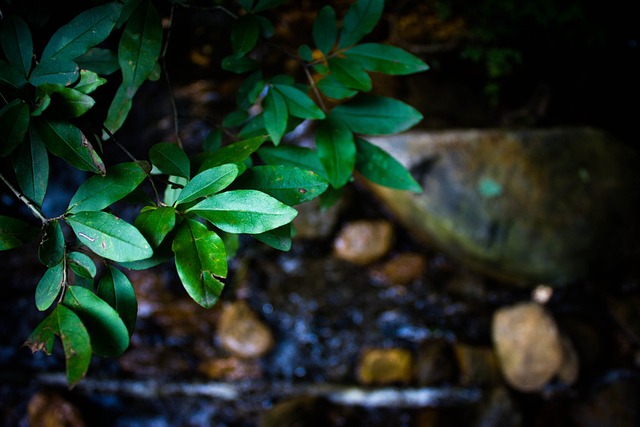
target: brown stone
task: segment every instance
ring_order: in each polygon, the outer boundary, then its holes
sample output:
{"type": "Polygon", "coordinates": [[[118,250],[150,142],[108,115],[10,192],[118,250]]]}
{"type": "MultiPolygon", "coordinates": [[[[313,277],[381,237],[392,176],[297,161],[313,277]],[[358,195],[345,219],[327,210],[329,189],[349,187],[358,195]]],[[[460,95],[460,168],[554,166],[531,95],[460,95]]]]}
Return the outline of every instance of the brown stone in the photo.
{"type": "Polygon", "coordinates": [[[491,347],[477,346],[461,343],[454,344],[454,352],[458,365],[461,385],[466,386],[489,386],[499,383],[500,377],[500,373],[495,353],[491,347]]]}
{"type": "Polygon", "coordinates": [[[217,333],[217,337],[222,347],[235,356],[241,358],[258,358],[267,354],[274,344],[274,339],[271,331],[267,325],[261,320],[258,317],[244,300],[240,300],[226,304],[223,309],[218,322],[217,333]]]}
{"type": "Polygon", "coordinates": [[[361,356],[358,373],[358,378],[361,383],[367,385],[377,384],[378,385],[387,385],[399,383],[404,384],[410,383],[412,379],[413,363],[413,358],[412,354],[409,350],[400,348],[392,348],[388,349],[373,349],[365,350],[361,356]]]}
{"type": "Polygon", "coordinates": [[[372,270],[371,274],[374,279],[381,282],[396,285],[406,285],[419,278],[424,274],[426,266],[426,260],[423,255],[415,253],[402,253],[395,256],[391,259],[380,266],[372,270]]]}
{"type": "Polygon", "coordinates": [[[257,379],[261,377],[262,373],[260,366],[255,359],[243,359],[232,357],[207,360],[202,362],[199,367],[199,371],[207,377],[214,380],[234,381],[248,379],[257,379]]]}
{"type": "Polygon", "coordinates": [[[55,392],[41,392],[36,393],[30,400],[27,409],[29,424],[32,427],[83,427],[86,425],[82,416],[78,408],[55,392]]]}
{"type": "Polygon", "coordinates": [[[427,340],[421,344],[416,356],[415,369],[415,377],[419,386],[432,386],[441,383],[453,380],[454,370],[452,350],[447,342],[443,340],[427,340]]]}
{"type": "Polygon", "coordinates": [[[334,248],[336,257],[359,265],[364,265],[369,264],[381,258],[388,253],[391,247],[394,235],[392,225],[390,222],[382,220],[373,221],[365,220],[350,222],[341,230],[334,242],[334,248]]]}

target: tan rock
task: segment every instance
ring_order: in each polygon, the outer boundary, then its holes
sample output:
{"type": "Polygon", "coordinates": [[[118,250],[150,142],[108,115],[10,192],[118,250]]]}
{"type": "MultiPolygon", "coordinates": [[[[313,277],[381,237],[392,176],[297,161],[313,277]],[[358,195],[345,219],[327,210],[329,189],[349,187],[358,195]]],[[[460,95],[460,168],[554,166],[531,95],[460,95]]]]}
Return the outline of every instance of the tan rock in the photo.
{"type": "Polygon", "coordinates": [[[394,235],[392,225],[390,222],[382,220],[373,221],[365,220],[360,220],[348,224],[342,229],[334,242],[335,255],[339,258],[356,264],[363,265],[369,264],[381,258],[388,253],[392,244],[394,235]]]}
{"type": "Polygon", "coordinates": [[[53,392],[37,392],[31,399],[28,404],[27,410],[30,427],[83,427],[86,425],[78,408],[57,393],[53,392]]]}
{"type": "Polygon", "coordinates": [[[400,348],[391,348],[389,349],[371,349],[364,351],[361,357],[358,374],[358,378],[361,383],[367,385],[375,384],[380,385],[386,385],[398,383],[406,384],[412,381],[413,362],[413,358],[412,354],[409,350],[400,348]]]}
{"type": "Polygon", "coordinates": [[[267,325],[255,314],[244,300],[239,300],[224,306],[218,322],[217,333],[218,340],[223,348],[235,356],[242,358],[256,358],[264,356],[272,347],[274,343],[274,339],[271,331],[267,325]]]}
{"type": "Polygon", "coordinates": [[[498,383],[500,378],[500,373],[495,353],[491,347],[469,345],[462,343],[456,343],[454,346],[454,352],[460,373],[460,383],[464,386],[483,386],[494,385],[498,383]]]}
{"type": "Polygon", "coordinates": [[[416,253],[402,253],[397,255],[379,267],[374,269],[371,274],[374,279],[385,283],[396,285],[405,285],[410,283],[415,280],[419,279],[424,273],[426,266],[426,260],[424,256],[416,253]]]}
{"type": "Polygon", "coordinates": [[[207,360],[202,362],[199,367],[200,372],[210,379],[232,381],[248,379],[256,379],[261,377],[262,373],[260,366],[255,359],[241,359],[232,357],[207,360]]]}

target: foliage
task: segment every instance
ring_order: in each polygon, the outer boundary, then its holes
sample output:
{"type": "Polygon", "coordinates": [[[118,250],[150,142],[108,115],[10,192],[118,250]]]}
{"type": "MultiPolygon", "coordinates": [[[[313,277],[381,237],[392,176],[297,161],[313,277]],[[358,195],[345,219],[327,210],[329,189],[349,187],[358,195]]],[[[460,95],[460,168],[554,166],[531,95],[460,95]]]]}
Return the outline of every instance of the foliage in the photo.
{"type": "Polygon", "coordinates": [[[86,375],[91,355],[118,356],[126,350],[135,327],[137,306],[134,288],[121,269],[146,269],[172,259],[186,293],[203,307],[211,307],[219,300],[227,273],[227,260],[239,234],[247,234],[279,250],[289,250],[293,229],[291,223],[298,211],[291,207],[345,186],[356,170],[375,183],[410,191],[421,191],[409,172],[388,154],[361,136],[402,132],[422,120],[417,110],[395,99],[367,94],[373,87],[368,72],[403,75],[428,69],[421,60],[395,46],[360,42],[377,24],[383,12],[384,0],[355,0],[340,23],[331,5],[319,10],[311,32],[315,48],[304,44],[293,54],[308,79],[304,84],[287,75],[263,75],[257,53],[274,28],[264,13],[284,2],[275,0],[245,0],[211,8],[233,20],[230,41],[232,52],[219,66],[233,73],[247,74],[238,93],[237,107],[202,144],[202,151],[190,157],[179,144],[160,142],[150,148],[147,160],[134,159],[115,139],[131,110],[133,97],[146,80],[159,78],[166,40],[158,7],[189,7],[189,1],[131,0],[107,2],[87,9],[60,27],[42,45],[31,35],[40,17],[13,13],[11,5],[3,11],[0,40],[4,56],[0,61],[0,83],[5,106],[0,110],[1,156],[9,161],[13,170],[1,173],[0,178],[40,222],[39,226],[17,218],[0,215],[0,249],[7,251],[39,237],[38,257],[46,269],[34,292],[37,309],[50,312],[26,341],[30,349],[51,353],[56,335],[60,338],[66,357],[68,382],[72,386],[86,375]],[[42,209],[51,173],[50,155],[58,156],[71,167],[91,174],[73,194],[64,213],[48,218],[42,209]],[[283,143],[287,134],[305,121],[317,121],[316,150],[283,143]],[[119,83],[100,124],[87,115],[97,102],[93,95],[109,81],[119,83]],[[114,215],[114,205],[126,199],[137,200],[142,206],[132,224],[114,215]],[[127,162],[106,165],[103,159],[106,150],[120,149],[132,158],[127,162]],[[220,144],[222,132],[234,136],[229,144],[220,144]]]}

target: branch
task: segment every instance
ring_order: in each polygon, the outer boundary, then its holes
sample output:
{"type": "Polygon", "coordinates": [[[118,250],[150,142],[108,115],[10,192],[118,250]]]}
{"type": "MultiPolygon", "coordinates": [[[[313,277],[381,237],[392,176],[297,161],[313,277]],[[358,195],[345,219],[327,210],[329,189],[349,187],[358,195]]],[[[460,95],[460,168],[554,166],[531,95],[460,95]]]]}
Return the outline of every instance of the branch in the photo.
{"type": "Polygon", "coordinates": [[[14,194],[17,198],[23,202],[31,211],[43,224],[47,224],[49,221],[35,205],[26,197],[15,188],[13,186],[0,172],[0,178],[14,194]]]}

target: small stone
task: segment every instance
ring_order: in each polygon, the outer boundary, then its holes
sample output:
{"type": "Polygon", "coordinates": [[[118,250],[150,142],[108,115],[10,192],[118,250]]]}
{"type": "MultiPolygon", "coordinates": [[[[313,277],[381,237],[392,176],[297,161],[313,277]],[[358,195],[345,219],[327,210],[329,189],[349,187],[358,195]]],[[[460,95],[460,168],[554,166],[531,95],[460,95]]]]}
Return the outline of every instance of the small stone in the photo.
{"type": "Polygon", "coordinates": [[[86,425],[82,416],[78,408],[55,392],[38,392],[29,400],[27,410],[30,427],[83,427],[86,425]]]}
{"type": "Polygon", "coordinates": [[[328,208],[321,207],[317,198],[308,202],[295,206],[298,213],[293,222],[293,225],[296,231],[296,238],[309,239],[320,239],[328,237],[334,229],[337,223],[338,217],[344,206],[344,200],[341,199],[328,208]]]}
{"type": "Polygon", "coordinates": [[[146,346],[133,346],[118,358],[118,363],[122,371],[141,377],[148,378],[159,378],[169,376],[174,376],[184,374],[189,371],[190,367],[189,363],[185,356],[178,351],[167,346],[150,347],[146,346]]]}
{"type": "Polygon", "coordinates": [[[210,379],[217,380],[234,381],[248,379],[257,379],[261,377],[262,373],[260,366],[255,359],[241,359],[232,357],[223,358],[208,360],[201,363],[198,370],[210,379]]]}
{"type": "Polygon", "coordinates": [[[224,349],[237,357],[244,358],[258,358],[267,354],[274,344],[274,339],[271,331],[265,323],[259,319],[244,300],[239,300],[232,303],[227,304],[223,309],[218,322],[217,335],[220,343],[224,349]]]}
{"type": "Polygon", "coordinates": [[[334,248],[336,256],[341,259],[360,265],[367,265],[381,258],[388,253],[391,247],[394,235],[392,225],[390,222],[382,220],[371,221],[367,220],[360,220],[348,224],[342,229],[334,242],[334,248]]]}
{"type": "Polygon", "coordinates": [[[567,385],[572,385],[578,378],[580,367],[579,357],[571,341],[567,338],[563,337],[562,341],[564,353],[563,361],[557,373],[558,378],[567,385]]]}
{"type": "Polygon", "coordinates": [[[372,277],[376,280],[384,283],[388,283],[394,285],[406,285],[419,278],[424,274],[426,266],[426,261],[424,256],[416,253],[403,253],[395,256],[381,266],[374,269],[371,273],[372,277]]]}
{"type": "Polygon", "coordinates": [[[409,350],[400,348],[391,348],[389,349],[370,349],[365,351],[361,357],[358,378],[361,383],[367,385],[387,385],[400,383],[405,385],[412,381],[413,357],[409,350]]]}
{"type": "Polygon", "coordinates": [[[259,427],[315,427],[335,425],[332,421],[331,406],[330,402],[322,398],[305,396],[295,397],[280,402],[268,411],[261,415],[259,427]]]}
{"type": "Polygon", "coordinates": [[[419,386],[431,386],[453,380],[454,367],[452,361],[452,351],[449,344],[443,340],[427,340],[421,344],[416,356],[415,371],[416,369],[416,379],[419,386]]]}
{"type": "Polygon", "coordinates": [[[479,346],[475,346],[457,342],[454,346],[454,350],[460,373],[460,383],[464,386],[481,386],[494,385],[498,383],[500,378],[500,373],[495,353],[491,347],[479,346]]]}

